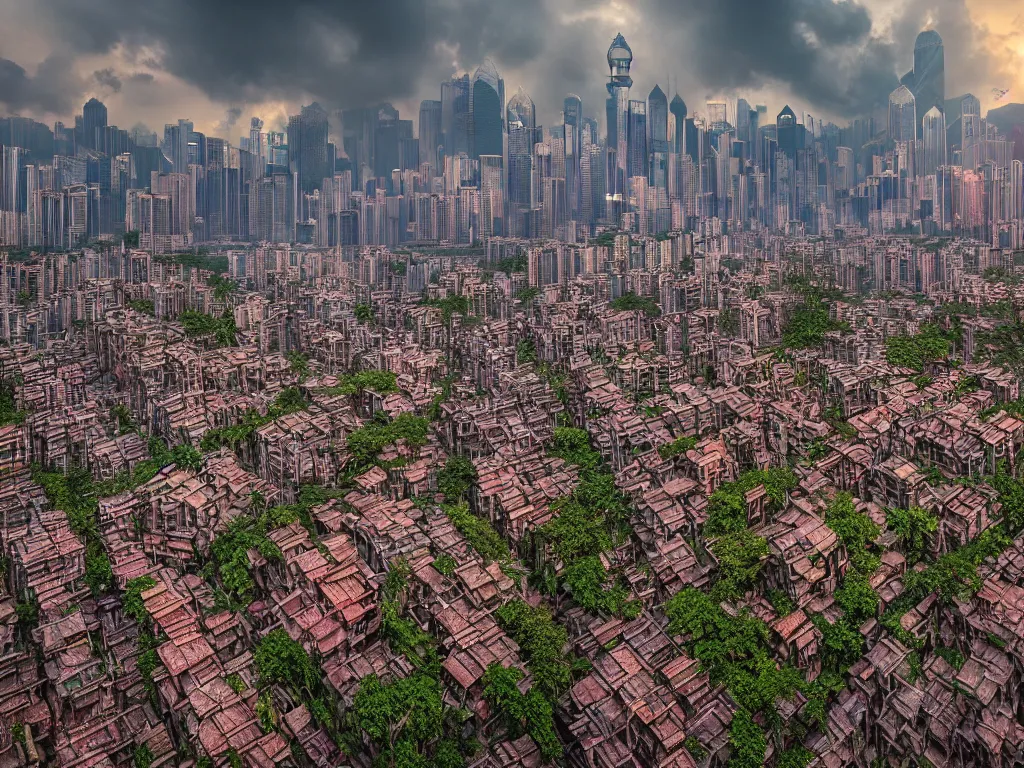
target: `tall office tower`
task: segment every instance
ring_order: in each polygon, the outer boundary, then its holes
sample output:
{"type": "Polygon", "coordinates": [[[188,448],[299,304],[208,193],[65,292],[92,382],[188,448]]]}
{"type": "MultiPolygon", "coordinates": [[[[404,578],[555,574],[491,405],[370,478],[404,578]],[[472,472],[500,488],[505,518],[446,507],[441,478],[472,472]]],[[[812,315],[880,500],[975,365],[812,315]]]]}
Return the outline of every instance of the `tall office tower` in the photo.
{"type": "Polygon", "coordinates": [[[384,178],[390,180],[392,172],[400,167],[399,149],[401,132],[399,113],[390,103],[384,103],[377,111],[373,136],[373,176],[378,179],[384,178]]]}
{"type": "Polygon", "coordinates": [[[333,168],[328,168],[327,155],[328,133],[328,117],[326,112],[316,101],[310,105],[302,107],[299,115],[290,117],[288,127],[289,171],[298,177],[298,194],[310,194],[321,186],[324,178],[333,173],[333,168]]]}
{"type": "Polygon", "coordinates": [[[206,187],[204,221],[206,232],[206,239],[212,240],[224,237],[228,234],[227,225],[227,173],[229,148],[227,140],[210,137],[206,142],[206,156],[204,164],[206,169],[206,187]]]}
{"type": "Polygon", "coordinates": [[[650,186],[660,189],[667,189],[668,157],[670,149],[668,133],[668,116],[669,112],[667,96],[656,84],[648,96],[647,105],[648,143],[650,154],[650,186]]]}
{"type": "Polygon", "coordinates": [[[672,143],[671,152],[678,155],[682,154],[687,151],[686,142],[686,133],[687,105],[677,93],[673,98],[669,106],[669,110],[674,118],[674,131],[672,137],[672,143]]]}
{"type": "Polygon", "coordinates": [[[266,141],[262,130],[264,123],[259,117],[252,117],[250,124],[249,145],[248,150],[253,158],[252,164],[253,178],[260,178],[265,174],[267,161],[266,154],[266,141]]]}
{"type": "Polygon", "coordinates": [[[649,174],[649,161],[647,143],[647,107],[646,102],[638,100],[630,100],[628,115],[628,158],[627,169],[628,177],[642,176],[646,178],[649,174]]]}
{"type": "Polygon", "coordinates": [[[283,173],[270,175],[252,183],[254,189],[250,193],[250,235],[253,240],[277,243],[287,243],[293,239],[295,217],[292,185],[293,175],[283,173]]]}
{"type": "Polygon", "coordinates": [[[469,74],[459,76],[453,76],[450,80],[443,83],[441,89],[443,143],[446,157],[453,157],[460,153],[469,154],[470,150],[471,99],[470,92],[471,88],[469,74]]]}
{"type": "Polygon", "coordinates": [[[915,99],[918,118],[917,123],[917,138],[923,137],[923,117],[934,107],[943,113],[945,100],[944,53],[943,41],[935,30],[927,30],[920,33],[916,39],[914,51],[914,68],[912,73],[908,73],[914,83],[910,87],[915,99]]]}
{"type": "Polygon", "coordinates": [[[442,133],[442,102],[437,100],[423,100],[420,105],[419,116],[419,159],[421,164],[426,163],[430,165],[432,177],[438,175],[443,168],[443,162],[439,159],[443,152],[442,133]]]}
{"type": "Polygon", "coordinates": [[[582,101],[580,97],[574,94],[570,94],[564,99],[563,122],[563,135],[564,143],[567,203],[570,218],[578,221],[581,203],[580,161],[583,146],[582,133],[582,101]]]}
{"type": "Polygon", "coordinates": [[[503,172],[503,157],[499,155],[480,155],[480,200],[479,235],[483,237],[504,234],[505,202],[503,172]]]}
{"type": "Polygon", "coordinates": [[[776,121],[777,138],[779,151],[785,153],[790,159],[795,160],[797,147],[797,126],[795,114],[787,104],[778,115],[776,121]]]}
{"type": "Polygon", "coordinates": [[[748,102],[741,97],[737,102],[735,123],[737,140],[745,142],[748,146],[752,144],[751,131],[751,117],[752,111],[748,102]]]}
{"type": "Polygon", "coordinates": [[[607,88],[610,97],[608,106],[609,120],[608,124],[609,136],[609,148],[615,149],[615,178],[607,180],[607,190],[610,195],[624,196],[627,192],[626,185],[629,144],[630,139],[628,123],[629,103],[629,89],[632,85],[632,79],[629,74],[633,56],[630,48],[621,34],[616,36],[608,50],[607,59],[610,71],[610,78],[607,88]],[[612,135],[612,124],[616,127],[612,135]]]}
{"type": "Polygon", "coordinates": [[[24,210],[21,203],[22,195],[21,175],[20,170],[24,157],[24,150],[18,147],[4,146],[0,148],[0,211],[15,212],[20,212],[24,210]]]}
{"type": "Polygon", "coordinates": [[[504,126],[503,107],[505,103],[504,92],[504,84],[491,60],[486,59],[473,75],[471,95],[472,131],[470,156],[475,160],[479,160],[480,155],[504,156],[503,141],[504,126]]]}
{"type": "Polygon", "coordinates": [[[1011,162],[1010,169],[1010,200],[1011,218],[1024,223],[1024,163],[1020,160],[1015,159],[1011,162]]]}
{"type": "Polygon", "coordinates": [[[917,122],[914,96],[907,86],[901,85],[889,95],[888,118],[888,128],[890,140],[897,142],[913,141],[917,134],[917,122]]]}
{"type": "Polygon", "coordinates": [[[852,148],[844,147],[837,147],[837,153],[835,187],[838,190],[848,190],[854,186],[855,172],[855,166],[854,153],[852,148]]]}
{"type": "Polygon", "coordinates": [[[177,125],[170,124],[165,125],[163,147],[163,152],[171,160],[172,170],[176,173],[188,173],[188,153],[189,143],[193,129],[193,122],[179,118],[177,125]]]}
{"type": "Polygon", "coordinates": [[[607,150],[599,142],[590,145],[585,149],[583,159],[581,163],[581,173],[583,188],[584,222],[590,225],[595,224],[606,217],[606,191],[605,174],[607,166],[606,154],[607,150]]]}
{"type": "Polygon", "coordinates": [[[190,175],[181,173],[160,174],[153,172],[151,179],[151,192],[155,195],[165,195],[169,197],[171,202],[171,235],[181,235],[186,243],[191,242],[191,238],[195,216],[195,206],[194,187],[190,175]]]}
{"type": "Polygon", "coordinates": [[[82,143],[84,147],[95,149],[102,146],[102,135],[108,124],[108,114],[106,106],[96,98],[92,98],[83,106],[82,137],[82,143]]]}
{"type": "Polygon", "coordinates": [[[975,170],[981,163],[981,149],[983,137],[982,132],[981,109],[980,100],[968,93],[961,101],[961,140],[962,164],[964,169],[975,170]]]}
{"type": "Polygon", "coordinates": [[[946,164],[947,151],[946,144],[946,130],[944,114],[936,107],[932,107],[923,118],[922,127],[923,175],[933,175],[939,167],[946,164]]]}
{"type": "Polygon", "coordinates": [[[532,186],[533,162],[533,149],[536,139],[535,106],[529,95],[520,87],[509,101],[507,108],[508,140],[509,234],[520,236],[526,235],[524,218],[533,207],[532,186]]]}

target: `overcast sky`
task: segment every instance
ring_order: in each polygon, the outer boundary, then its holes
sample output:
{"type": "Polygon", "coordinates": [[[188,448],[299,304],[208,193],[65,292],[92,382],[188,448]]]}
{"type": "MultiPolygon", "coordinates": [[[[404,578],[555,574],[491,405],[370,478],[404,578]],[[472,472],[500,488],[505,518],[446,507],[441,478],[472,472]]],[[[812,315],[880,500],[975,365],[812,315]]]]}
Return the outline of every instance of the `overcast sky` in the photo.
{"type": "Polygon", "coordinates": [[[608,72],[605,56],[610,40],[621,30],[633,50],[634,98],[644,98],[656,81],[671,97],[677,90],[693,112],[703,112],[706,100],[745,98],[751,103],[766,103],[772,116],[788,101],[796,112],[843,121],[871,109],[912,65],[913,40],[922,29],[935,28],[944,39],[947,97],[971,91],[988,107],[996,105],[993,88],[1013,88],[1008,100],[1024,101],[1024,3],[1016,0],[555,0],[259,0],[237,3],[220,0],[0,0],[0,113],[71,122],[89,96],[106,102],[111,122],[128,129],[139,121],[162,133],[162,124],[189,117],[201,131],[237,142],[255,114],[271,128],[282,128],[288,114],[314,99],[330,110],[389,101],[415,120],[419,99],[439,97],[439,82],[456,71],[471,71],[487,56],[496,63],[510,97],[521,84],[534,99],[542,123],[557,122],[564,96],[571,91],[583,97],[585,112],[601,120],[608,72]]]}

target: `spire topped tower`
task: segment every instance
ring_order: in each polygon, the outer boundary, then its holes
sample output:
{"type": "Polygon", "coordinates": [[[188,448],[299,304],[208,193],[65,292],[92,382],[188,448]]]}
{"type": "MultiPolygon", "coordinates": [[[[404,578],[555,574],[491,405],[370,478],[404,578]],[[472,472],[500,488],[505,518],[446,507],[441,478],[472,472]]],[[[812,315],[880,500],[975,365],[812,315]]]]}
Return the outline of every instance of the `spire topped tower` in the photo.
{"type": "Polygon", "coordinates": [[[632,51],[621,33],[616,36],[608,50],[607,58],[611,76],[607,85],[609,96],[607,104],[608,128],[608,146],[615,148],[615,177],[609,185],[609,192],[614,195],[621,195],[625,193],[629,143],[628,128],[629,90],[633,83],[630,73],[630,69],[633,58],[632,51]]]}

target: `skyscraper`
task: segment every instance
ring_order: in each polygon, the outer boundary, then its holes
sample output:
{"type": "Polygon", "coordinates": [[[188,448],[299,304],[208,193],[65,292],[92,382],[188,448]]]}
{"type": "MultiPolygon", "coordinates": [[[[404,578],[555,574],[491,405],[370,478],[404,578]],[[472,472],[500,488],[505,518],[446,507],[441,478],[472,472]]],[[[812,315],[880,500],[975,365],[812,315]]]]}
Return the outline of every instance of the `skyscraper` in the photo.
{"type": "Polygon", "coordinates": [[[526,234],[524,218],[533,205],[532,192],[533,148],[536,136],[535,111],[534,103],[527,93],[520,87],[509,101],[507,108],[508,138],[508,175],[510,219],[509,233],[516,235],[526,234]]]}
{"type": "Polygon", "coordinates": [[[797,147],[797,126],[795,113],[787,104],[777,116],[776,122],[778,149],[792,159],[795,160],[797,147]]]}
{"type": "Polygon", "coordinates": [[[647,136],[647,103],[640,100],[630,100],[628,116],[628,158],[627,171],[628,177],[642,176],[646,179],[649,174],[649,162],[647,136]]]}
{"type": "Polygon", "coordinates": [[[927,30],[920,33],[915,42],[914,57],[913,84],[911,88],[914,96],[918,118],[917,129],[917,136],[921,138],[923,129],[923,118],[933,107],[942,112],[944,108],[945,93],[944,66],[944,52],[943,41],[935,30],[927,30]]]}
{"type": "Polygon", "coordinates": [[[469,138],[471,117],[470,110],[470,83],[469,74],[453,77],[442,84],[441,92],[443,141],[446,157],[452,157],[459,153],[469,154],[470,150],[469,138]]]}
{"type": "Polygon", "coordinates": [[[108,115],[106,106],[96,98],[92,98],[83,106],[82,141],[84,146],[95,149],[102,146],[101,136],[103,131],[108,125],[108,115]]]}
{"type": "Polygon", "coordinates": [[[298,173],[299,194],[310,194],[321,187],[324,177],[333,176],[333,168],[328,169],[327,156],[328,132],[328,117],[326,111],[315,101],[311,105],[302,107],[299,115],[290,118],[288,128],[289,166],[292,173],[298,173]]]}
{"type": "Polygon", "coordinates": [[[442,134],[442,102],[437,100],[425,100],[420,103],[419,118],[419,155],[420,163],[430,163],[433,175],[438,175],[443,169],[443,162],[440,157],[443,151],[442,134]]]}
{"type": "Polygon", "coordinates": [[[668,103],[667,96],[656,84],[648,96],[647,105],[647,114],[650,160],[650,168],[649,179],[651,188],[663,191],[667,190],[668,158],[669,151],[668,130],[668,103]]]}
{"type": "Polygon", "coordinates": [[[675,120],[671,151],[675,154],[683,154],[686,150],[686,129],[687,107],[685,103],[677,93],[669,106],[669,110],[675,120]]]}
{"type": "Polygon", "coordinates": [[[504,124],[502,110],[504,103],[504,85],[493,63],[488,58],[475,72],[472,83],[471,100],[472,122],[471,155],[476,160],[482,155],[503,156],[503,140],[504,124]]]}
{"type": "Polygon", "coordinates": [[[628,124],[629,98],[629,89],[632,85],[632,79],[629,74],[633,56],[630,48],[621,33],[616,36],[608,50],[607,59],[610,71],[610,78],[607,88],[609,94],[608,117],[609,147],[615,146],[615,178],[607,180],[607,188],[610,195],[622,195],[626,192],[627,162],[629,141],[628,124]],[[615,127],[614,136],[612,132],[613,121],[615,127]]]}
{"type": "Polygon", "coordinates": [[[898,142],[913,141],[917,134],[917,122],[914,96],[906,85],[901,85],[889,95],[888,125],[889,137],[892,141],[898,142]]]}
{"type": "Polygon", "coordinates": [[[580,190],[580,164],[583,144],[582,139],[582,100],[578,95],[570,94],[564,99],[563,122],[567,203],[570,215],[574,220],[578,218],[581,205],[580,190]]]}
{"type": "Polygon", "coordinates": [[[944,114],[934,105],[923,117],[922,126],[923,172],[926,175],[934,174],[939,167],[946,164],[947,149],[946,144],[946,130],[944,114]]]}
{"type": "Polygon", "coordinates": [[[983,138],[981,124],[981,109],[980,100],[971,94],[966,94],[961,101],[961,137],[962,165],[964,169],[975,170],[981,163],[981,142],[983,138]]]}

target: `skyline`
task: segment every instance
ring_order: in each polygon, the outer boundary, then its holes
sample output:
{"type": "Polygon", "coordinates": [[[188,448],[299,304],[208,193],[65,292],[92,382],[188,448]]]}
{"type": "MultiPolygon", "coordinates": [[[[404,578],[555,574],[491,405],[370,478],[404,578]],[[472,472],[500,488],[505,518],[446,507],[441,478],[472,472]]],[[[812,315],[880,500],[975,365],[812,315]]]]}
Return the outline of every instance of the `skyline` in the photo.
{"type": "Polygon", "coordinates": [[[238,141],[253,114],[261,117],[269,128],[284,129],[288,116],[315,99],[329,111],[390,101],[404,114],[414,113],[422,99],[436,99],[438,84],[454,72],[472,72],[489,57],[506,83],[506,97],[523,87],[536,103],[538,124],[555,123],[567,93],[580,93],[585,113],[603,122],[604,78],[600,77],[607,41],[622,32],[635,52],[634,87],[645,94],[657,83],[671,96],[678,91],[693,108],[715,98],[768,104],[770,114],[789,103],[796,111],[839,122],[865,112],[874,101],[880,108],[902,74],[913,65],[913,40],[925,27],[937,30],[946,44],[947,96],[972,91],[987,109],[995,106],[992,88],[1011,88],[1005,103],[1023,91],[1006,72],[1023,71],[1024,21],[1006,2],[965,3],[954,0],[926,4],[911,0],[889,10],[880,3],[780,2],[752,5],[746,0],[731,0],[713,12],[687,0],[641,0],[631,3],[556,3],[536,0],[513,12],[482,0],[384,4],[376,10],[342,4],[298,3],[282,11],[266,5],[241,18],[221,2],[209,7],[178,3],[171,18],[158,9],[140,10],[116,0],[90,4],[88,13],[62,0],[35,3],[13,2],[0,9],[0,91],[5,111],[44,120],[68,119],[91,96],[107,104],[112,122],[129,128],[139,122],[154,130],[185,117],[206,133],[238,141]],[[236,31],[227,45],[213,35],[224,25],[236,31]],[[276,36],[275,43],[259,46],[259,39],[276,36]]]}

